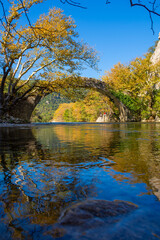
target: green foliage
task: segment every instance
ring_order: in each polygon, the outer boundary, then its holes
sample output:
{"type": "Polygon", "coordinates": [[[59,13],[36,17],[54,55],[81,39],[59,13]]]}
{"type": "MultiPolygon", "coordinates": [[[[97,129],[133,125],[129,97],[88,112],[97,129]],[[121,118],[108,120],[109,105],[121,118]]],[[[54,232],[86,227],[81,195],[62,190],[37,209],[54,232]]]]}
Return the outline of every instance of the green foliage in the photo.
{"type": "Polygon", "coordinates": [[[151,116],[150,110],[148,109],[142,109],[141,114],[141,118],[146,120],[150,120],[149,119],[151,116]]]}
{"type": "Polygon", "coordinates": [[[60,94],[54,93],[51,94],[42,99],[35,109],[32,115],[32,117],[31,121],[34,122],[50,122],[52,120],[54,113],[61,103],[70,102],[67,98],[63,97],[60,94]]]}
{"type": "Polygon", "coordinates": [[[148,52],[152,54],[153,54],[158,43],[158,40],[154,42],[156,43],[148,49],[148,52]]]}
{"type": "Polygon", "coordinates": [[[133,98],[129,95],[127,95],[122,92],[118,91],[119,92],[113,92],[114,96],[115,96],[126,106],[132,111],[130,112],[135,112],[133,113],[139,112],[142,106],[142,104],[139,98],[133,98]]]}
{"type": "Polygon", "coordinates": [[[112,116],[113,114],[115,119],[116,118],[114,113],[113,112],[113,108],[115,113],[117,110],[109,100],[108,98],[94,91],[88,91],[87,95],[86,96],[83,100],[73,103],[65,104],[65,103],[60,105],[59,108],[55,111],[54,118],[53,116],[54,121],[76,122],[95,122],[100,115],[100,114],[105,112],[106,113],[110,114],[112,116]]]}
{"type": "Polygon", "coordinates": [[[153,106],[153,110],[156,112],[158,117],[160,117],[160,90],[157,90],[155,93],[155,102],[153,106]]]}
{"type": "Polygon", "coordinates": [[[133,118],[138,120],[141,119],[154,119],[158,112],[158,104],[159,99],[157,89],[156,91],[157,85],[160,81],[160,62],[153,64],[150,59],[155,49],[157,42],[155,44],[144,57],[138,58],[132,61],[127,65],[119,63],[117,64],[109,71],[103,76],[103,81],[105,81],[108,87],[117,98],[129,108],[133,115],[133,118]]]}
{"type": "Polygon", "coordinates": [[[63,118],[65,122],[76,122],[76,119],[73,115],[73,113],[72,108],[68,108],[70,109],[66,109],[64,112],[63,118]]]}

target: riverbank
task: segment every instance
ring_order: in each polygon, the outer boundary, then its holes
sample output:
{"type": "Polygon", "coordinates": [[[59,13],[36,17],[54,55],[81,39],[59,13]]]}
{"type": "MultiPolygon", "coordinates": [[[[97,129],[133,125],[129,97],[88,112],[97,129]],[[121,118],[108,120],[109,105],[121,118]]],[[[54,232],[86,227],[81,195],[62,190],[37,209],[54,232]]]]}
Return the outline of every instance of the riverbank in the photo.
{"type": "Polygon", "coordinates": [[[47,126],[54,125],[52,126],[57,125],[66,125],[70,126],[81,125],[118,125],[116,124],[120,125],[124,125],[128,124],[127,125],[133,124],[137,125],[135,124],[144,124],[142,125],[149,124],[158,124],[159,126],[160,122],[47,122],[41,123],[41,122],[39,123],[0,123],[0,128],[5,127],[28,127],[41,126],[45,125],[47,126]]]}

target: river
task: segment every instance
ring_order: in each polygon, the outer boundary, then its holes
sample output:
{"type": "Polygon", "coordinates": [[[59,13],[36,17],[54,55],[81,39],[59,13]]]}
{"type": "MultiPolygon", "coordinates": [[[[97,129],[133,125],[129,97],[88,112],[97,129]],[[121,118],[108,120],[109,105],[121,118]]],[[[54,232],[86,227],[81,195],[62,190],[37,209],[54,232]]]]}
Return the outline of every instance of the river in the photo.
{"type": "Polygon", "coordinates": [[[96,124],[57,124],[41,124],[6,126],[0,125],[0,220],[0,231],[1,235],[0,239],[11,240],[25,239],[44,240],[60,239],[67,240],[77,239],[112,240],[122,239],[127,240],[138,239],[149,240],[160,239],[160,124],[152,123],[96,124]],[[70,232],[57,234],[51,230],[58,219],[62,211],[74,203],[80,202],[86,199],[102,199],[112,201],[116,199],[132,202],[139,207],[133,212],[122,217],[121,221],[109,224],[105,227],[99,226],[81,231],[76,228],[70,232]]]}

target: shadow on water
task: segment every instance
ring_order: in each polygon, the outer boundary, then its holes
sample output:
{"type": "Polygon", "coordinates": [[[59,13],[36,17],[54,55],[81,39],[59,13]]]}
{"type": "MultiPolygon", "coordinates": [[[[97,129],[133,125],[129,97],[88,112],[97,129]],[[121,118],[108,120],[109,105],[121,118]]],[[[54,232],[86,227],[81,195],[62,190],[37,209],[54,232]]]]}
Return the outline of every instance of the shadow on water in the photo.
{"type": "Polygon", "coordinates": [[[92,124],[80,125],[77,124],[73,125],[37,125],[29,127],[25,126],[18,127],[0,127],[0,182],[1,186],[0,191],[0,231],[3,239],[55,239],[55,234],[51,231],[52,227],[59,217],[62,210],[74,203],[87,199],[103,199],[110,200],[119,199],[133,202],[140,207],[135,213],[124,218],[121,224],[108,227],[105,230],[100,227],[95,230],[90,228],[85,234],[77,229],[72,235],[56,236],[59,239],[107,239],[149,239],[158,239],[160,235],[160,218],[159,214],[160,210],[160,168],[160,125],[156,124],[92,124]]]}

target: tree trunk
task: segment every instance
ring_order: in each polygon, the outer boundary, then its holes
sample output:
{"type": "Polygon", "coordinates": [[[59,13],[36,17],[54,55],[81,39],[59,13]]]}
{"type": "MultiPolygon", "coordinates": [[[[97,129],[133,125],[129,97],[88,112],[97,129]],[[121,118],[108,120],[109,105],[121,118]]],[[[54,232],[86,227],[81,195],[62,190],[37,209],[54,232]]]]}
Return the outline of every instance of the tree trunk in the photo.
{"type": "Polygon", "coordinates": [[[2,105],[3,101],[2,92],[0,90],[0,118],[2,118],[3,114],[3,103],[2,105]]]}

